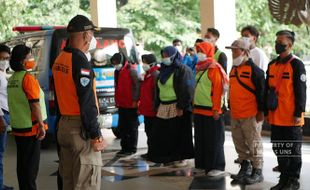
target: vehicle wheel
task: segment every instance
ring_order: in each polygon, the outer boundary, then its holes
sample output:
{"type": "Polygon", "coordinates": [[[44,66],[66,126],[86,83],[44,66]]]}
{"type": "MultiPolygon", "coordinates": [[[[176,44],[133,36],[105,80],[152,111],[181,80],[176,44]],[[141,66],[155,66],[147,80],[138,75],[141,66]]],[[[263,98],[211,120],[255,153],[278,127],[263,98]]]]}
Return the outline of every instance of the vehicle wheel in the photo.
{"type": "Polygon", "coordinates": [[[118,139],[122,138],[121,137],[120,131],[118,127],[112,127],[112,131],[116,138],[118,139]]]}

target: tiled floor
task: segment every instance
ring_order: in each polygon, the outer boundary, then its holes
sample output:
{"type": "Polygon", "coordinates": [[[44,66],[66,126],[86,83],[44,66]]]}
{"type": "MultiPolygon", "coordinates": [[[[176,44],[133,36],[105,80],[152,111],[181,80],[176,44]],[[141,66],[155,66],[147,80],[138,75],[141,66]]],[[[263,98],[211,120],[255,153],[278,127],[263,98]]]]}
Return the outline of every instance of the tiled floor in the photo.
{"type": "MultiPolygon", "coordinates": [[[[138,153],[129,157],[121,158],[115,157],[115,153],[120,149],[119,140],[116,140],[110,130],[104,128],[103,133],[110,145],[107,150],[103,153],[103,158],[104,166],[102,170],[102,185],[101,189],[110,190],[169,190],[202,189],[241,189],[252,190],[268,189],[277,183],[279,174],[271,171],[276,164],[276,158],[273,154],[268,136],[264,138],[264,167],[263,171],[265,179],[264,183],[248,186],[231,185],[230,173],[237,173],[239,169],[239,165],[232,163],[236,156],[230,132],[226,132],[225,152],[226,158],[226,175],[222,177],[212,178],[204,176],[204,172],[193,170],[193,160],[187,160],[188,166],[183,168],[165,167],[159,164],[148,162],[140,158],[140,155],[146,152],[146,137],[142,125],[139,129],[138,153]]],[[[37,182],[38,190],[53,190],[57,189],[55,172],[57,169],[57,154],[54,146],[47,150],[42,150],[41,155],[40,170],[37,182]]],[[[4,165],[4,169],[5,183],[18,189],[18,185],[15,171],[16,165],[16,152],[14,139],[9,136],[7,150],[5,154],[4,165]]],[[[310,176],[310,146],[304,143],[303,150],[303,165],[301,177],[301,189],[307,189],[310,185],[309,174],[310,176]]]]}

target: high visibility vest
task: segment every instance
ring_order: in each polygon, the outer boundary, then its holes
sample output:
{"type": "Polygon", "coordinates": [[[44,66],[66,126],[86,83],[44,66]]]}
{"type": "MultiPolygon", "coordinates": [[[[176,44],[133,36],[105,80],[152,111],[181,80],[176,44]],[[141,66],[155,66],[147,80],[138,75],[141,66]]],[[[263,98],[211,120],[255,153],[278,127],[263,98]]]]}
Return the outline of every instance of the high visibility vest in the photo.
{"type": "Polygon", "coordinates": [[[173,84],[174,74],[172,74],[166,82],[165,84],[162,84],[159,79],[158,83],[159,93],[159,97],[162,102],[166,102],[175,101],[177,100],[176,93],[175,93],[173,84]]]}
{"type": "MultiPolygon", "coordinates": [[[[12,76],[9,78],[8,83],[8,102],[10,113],[10,124],[13,130],[27,132],[32,130],[32,127],[34,123],[32,122],[30,105],[25,93],[23,89],[23,80],[26,73],[26,71],[20,71],[18,72],[14,72],[12,76]]],[[[42,120],[48,119],[47,118],[46,109],[44,97],[44,93],[40,87],[40,99],[39,101],[41,110],[42,120]]]]}
{"type": "Polygon", "coordinates": [[[212,83],[208,76],[208,70],[206,71],[201,71],[197,73],[196,78],[196,86],[194,98],[194,107],[197,108],[201,109],[212,110],[213,105],[212,100],[211,94],[212,88],[212,83]]]}

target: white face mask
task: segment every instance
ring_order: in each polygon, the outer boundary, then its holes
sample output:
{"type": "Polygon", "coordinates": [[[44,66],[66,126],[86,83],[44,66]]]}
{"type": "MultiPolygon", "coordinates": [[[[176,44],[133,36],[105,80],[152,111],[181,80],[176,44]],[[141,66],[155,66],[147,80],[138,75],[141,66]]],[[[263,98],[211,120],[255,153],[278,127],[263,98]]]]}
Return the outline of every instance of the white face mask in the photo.
{"type": "Polygon", "coordinates": [[[122,65],[123,64],[117,64],[116,66],[115,64],[115,69],[119,71],[120,69],[121,71],[122,65]]]}
{"type": "Polygon", "coordinates": [[[198,57],[198,61],[201,62],[206,60],[207,58],[207,57],[204,53],[200,52],[198,52],[197,55],[198,57]]]}
{"type": "Polygon", "coordinates": [[[176,49],[180,52],[182,52],[182,46],[175,46],[176,49]]]}
{"type": "Polygon", "coordinates": [[[9,67],[9,61],[7,60],[3,60],[1,61],[0,62],[0,69],[4,71],[9,67]]]}
{"type": "Polygon", "coordinates": [[[96,39],[93,35],[92,38],[90,42],[90,44],[88,50],[89,51],[96,49],[97,44],[97,40],[96,39]]]}
{"type": "Polygon", "coordinates": [[[88,62],[92,61],[91,60],[91,56],[90,52],[86,52],[88,53],[85,53],[85,55],[87,58],[88,62]]]}
{"type": "Polygon", "coordinates": [[[233,59],[233,64],[234,66],[238,66],[242,64],[244,59],[244,56],[242,55],[238,56],[237,58],[233,59]]]}
{"type": "Polygon", "coordinates": [[[143,64],[142,67],[145,72],[146,72],[150,69],[150,65],[147,64],[143,64]]]}
{"type": "Polygon", "coordinates": [[[209,42],[207,43],[213,44],[213,40],[210,38],[204,38],[204,40],[203,38],[204,42],[209,42]]]}

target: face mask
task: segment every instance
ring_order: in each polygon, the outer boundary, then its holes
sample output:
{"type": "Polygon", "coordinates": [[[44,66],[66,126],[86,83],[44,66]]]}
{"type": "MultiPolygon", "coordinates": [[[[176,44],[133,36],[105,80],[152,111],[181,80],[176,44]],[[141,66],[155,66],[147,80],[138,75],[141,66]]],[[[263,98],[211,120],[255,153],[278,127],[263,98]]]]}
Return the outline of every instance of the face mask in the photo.
{"type": "Polygon", "coordinates": [[[147,64],[143,64],[142,67],[145,72],[146,72],[150,69],[150,65],[147,64]]]}
{"type": "Polygon", "coordinates": [[[4,71],[9,67],[9,61],[7,60],[3,60],[1,61],[0,62],[0,69],[4,71]]]}
{"type": "Polygon", "coordinates": [[[25,61],[24,65],[26,70],[32,70],[35,66],[36,64],[34,59],[30,59],[30,60],[25,61]]]}
{"type": "Polygon", "coordinates": [[[277,54],[280,54],[286,51],[286,49],[287,45],[278,43],[276,43],[275,48],[277,54]]]}
{"type": "Polygon", "coordinates": [[[200,62],[205,61],[207,58],[205,54],[201,52],[200,52],[198,53],[197,54],[199,63],[200,62]]]}
{"type": "Polygon", "coordinates": [[[209,42],[207,43],[213,44],[213,40],[209,38],[204,38],[204,42],[209,42]]]}
{"type": "Polygon", "coordinates": [[[97,41],[93,35],[92,38],[93,39],[91,39],[88,51],[90,51],[96,49],[97,43],[97,41]]]}
{"type": "Polygon", "coordinates": [[[176,49],[180,52],[182,52],[182,46],[175,46],[176,49]]]}
{"type": "Polygon", "coordinates": [[[162,63],[167,66],[171,65],[172,62],[171,61],[170,57],[167,57],[162,59],[162,63]]]}
{"type": "Polygon", "coordinates": [[[88,53],[85,53],[85,55],[87,58],[88,62],[92,61],[91,60],[91,56],[90,52],[86,52],[88,53]]]}
{"type": "Polygon", "coordinates": [[[123,64],[117,64],[116,66],[115,64],[115,69],[119,71],[120,69],[121,71],[122,65],[123,64]]]}
{"type": "Polygon", "coordinates": [[[238,58],[233,59],[233,64],[234,66],[238,66],[241,65],[244,59],[244,56],[241,55],[237,57],[238,58]]]}

